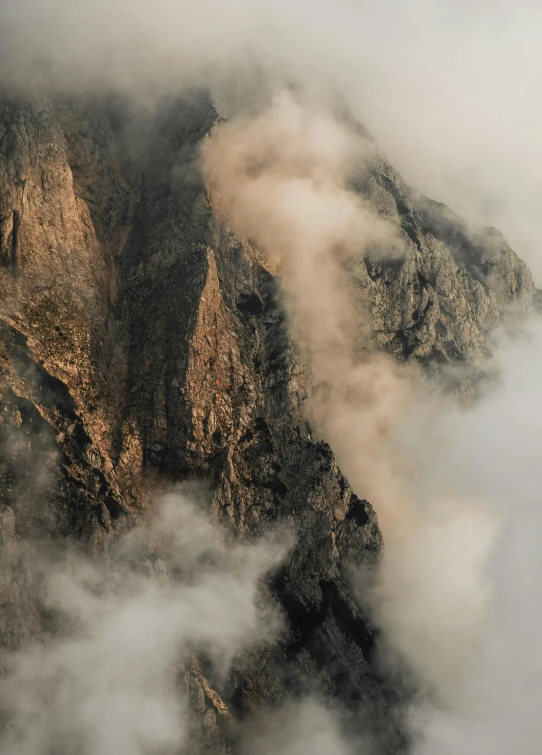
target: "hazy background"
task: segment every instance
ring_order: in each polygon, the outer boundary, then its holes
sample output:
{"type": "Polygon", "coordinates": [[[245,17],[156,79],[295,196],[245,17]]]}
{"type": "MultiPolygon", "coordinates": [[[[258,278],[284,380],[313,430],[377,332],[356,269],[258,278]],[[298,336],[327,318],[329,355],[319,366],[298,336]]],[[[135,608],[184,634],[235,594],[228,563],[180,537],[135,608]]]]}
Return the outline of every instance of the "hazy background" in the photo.
{"type": "Polygon", "coordinates": [[[220,94],[255,92],[254,75],[258,67],[261,77],[302,82],[322,96],[330,85],[339,85],[357,116],[368,126],[406,180],[433,198],[441,200],[473,222],[499,226],[514,248],[531,264],[536,280],[542,280],[538,238],[542,226],[539,217],[542,103],[540,90],[542,6],[535,0],[472,0],[312,0],[228,0],[154,0],[97,0],[75,3],[65,0],[4,0],[0,12],[0,58],[3,81],[33,86],[52,80],[58,89],[72,84],[79,93],[86,88],[121,87],[148,98],[164,91],[177,91],[181,83],[213,83],[220,94]]]}
{"type": "Polygon", "coordinates": [[[542,379],[542,326],[535,321],[517,341],[504,341],[498,354],[502,377],[500,387],[469,413],[448,418],[441,429],[449,438],[450,457],[441,460],[433,474],[438,476],[446,467],[464,487],[481,491],[490,497],[501,521],[500,537],[487,564],[487,575],[493,596],[486,617],[483,646],[477,662],[464,677],[459,695],[450,709],[424,716],[418,710],[414,717],[424,733],[425,743],[420,748],[420,755],[504,755],[511,752],[534,755],[540,751],[539,701],[542,695],[542,662],[538,642],[542,631],[542,562],[541,533],[542,519],[539,440],[542,433],[540,402],[542,379]]]}

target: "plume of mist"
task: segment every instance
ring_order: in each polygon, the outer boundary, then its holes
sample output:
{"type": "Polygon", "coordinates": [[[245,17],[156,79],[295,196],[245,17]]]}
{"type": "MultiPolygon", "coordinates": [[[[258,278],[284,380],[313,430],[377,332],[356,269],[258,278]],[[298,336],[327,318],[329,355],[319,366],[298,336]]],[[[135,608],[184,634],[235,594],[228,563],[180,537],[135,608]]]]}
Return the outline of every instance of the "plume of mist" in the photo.
{"type": "Polygon", "coordinates": [[[224,533],[216,529],[193,503],[178,494],[167,495],[150,532],[132,532],[111,552],[108,566],[77,557],[43,564],[46,587],[46,607],[59,618],[65,630],[52,641],[24,648],[10,657],[7,672],[0,682],[0,706],[8,723],[2,735],[2,752],[11,755],[35,755],[45,752],[80,752],[89,755],[132,755],[180,751],[187,734],[186,703],[177,685],[185,662],[197,651],[204,652],[218,675],[226,671],[233,657],[249,644],[273,639],[280,627],[277,618],[265,609],[257,595],[260,578],[286,554],[284,537],[246,545],[226,542],[224,533]],[[149,537],[154,550],[149,552],[149,537]]]}
{"type": "MultiPolygon", "coordinates": [[[[486,399],[466,412],[431,390],[411,366],[399,365],[366,347],[360,358],[353,347],[357,333],[343,267],[344,258],[375,244],[397,248],[397,229],[386,225],[347,191],[347,180],[353,166],[360,169],[371,149],[343,125],[284,96],[259,117],[239,119],[218,127],[205,147],[203,165],[211,196],[236,233],[247,235],[260,245],[283,281],[292,334],[307,355],[317,389],[310,407],[314,421],[331,445],[355,492],[372,499],[384,530],[385,549],[376,575],[356,575],[360,598],[371,603],[374,619],[384,630],[384,659],[391,671],[413,673],[422,693],[413,710],[412,725],[418,737],[417,752],[456,755],[460,752],[507,752],[520,741],[525,752],[537,752],[535,700],[542,676],[536,662],[539,623],[536,596],[537,537],[538,463],[536,459],[537,419],[539,333],[515,345],[496,349],[501,382],[486,399]],[[520,497],[531,508],[526,524],[510,522],[520,497]],[[313,149],[315,133],[326,133],[326,149],[313,149]],[[511,704],[508,678],[517,681],[516,697],[511,704]],[[430,702],[445,706],[438,713],[430,702]]],[[[298,748],[285,725],[285,740],[260,732],[266,747],[298,748]]],[[[339,750],[353,746],[344,735],[332,745],[339,750]]],[[[337,725],[326,721],[331,733],[337,725]]]]}
{"type": "Polygon", "coordinates": [[[240,744],[240,755],[256,752],[268,755],[302,755],[309,753],[316,755],[327,755],[332,752],[338,755],[350,755],[354,752],[360,752],[360,743],[353,744],[341,727],[340,717],[337,712],[316,698],[309,698],[288,704],[275,711],[262,711],[244,727],[240,744]]]}
{"type": "Polygon", "coordinates": [[[348,187],[347,180],[354,166],[361,171],[369,148],[365,140],[340,122],[282,96],[260,116],[250,119],[240,118],[218,127],[205,147],[203,166],[212,197],[236,233],[248,236],[258,243],[281,275],[293,337],[307,355],[316,390],[309,404],[313,421],[334,450],[341,467],[356,493],[371,500],[377,511],[385,539],[384,556],[371,592],[375,619],[385,630],[390,649],[406,662],[422,686],[444,700],[477,650],[488,595],[483,569],[495,535],[494,515],[484,501],[460,497],[443,484],[423,491],[423,465],[415,464],[409,449],[409,436],[420,427],[410,428],[411,417],[424,417],[429,428],[442,407],[436,397],[419,390],[420,378],[415,369],[370,350],[368,337],[360,358],[354,349],[359,340],[343,263],[350,254],[397,252],[401,247],[398,228],[377,216],[348,187]]]}

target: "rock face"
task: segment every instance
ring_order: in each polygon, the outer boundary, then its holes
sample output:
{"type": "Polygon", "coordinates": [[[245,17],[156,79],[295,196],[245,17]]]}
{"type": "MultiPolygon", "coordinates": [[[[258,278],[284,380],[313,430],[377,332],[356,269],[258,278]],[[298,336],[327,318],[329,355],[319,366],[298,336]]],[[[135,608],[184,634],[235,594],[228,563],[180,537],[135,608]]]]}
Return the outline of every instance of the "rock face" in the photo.
{"type": "MultiPolygon", "coordinates": [[[[269,588],[289,627],[276,646],[258,649],[237,660],[227,681],[212,681],[194,659],[185,678],[196,722],[213,747],[221,747],[220,722],[264,703],[273,704],[310,688],[343,701],[350,710],[384,722],[381,752],[396,752],[406,746],[399,707],[374,661],[375,631],[351,595],[343,573],[350,563],[375,559],[382,544],[374,509],[349,488],[327,444],[313,440],[302,409],[308,380],[290,342],[278,282],[248,242],[234,238],[216,218],[197,171],[198,146],[219,116],[204,94],[171,102],[152,118],[135,115],[124,102],[42,101],[34,104],[5,102],[0,106],[0,604],[0,629],[4,651],[56,630],[40,603],[40,585],[32,541],[46,539],[59,550],[76,541],[100,559],[116,536],[142,517],[149,491],[188,481],[205,481],[214,520],[226,522],[242,537],[252,537],[273,521],[293,520],[301,536],[286,566],[270,577],[269,588]]],[[[358,186],[382,215],[398,217],[409,246],[404,259],[377,263],[358,258],[350,262],[351,279],[371,303],[375,344],[401,359],[414,358],[434,371],[453,361],[481,365],[489,353],[487,334],[506,311],[525,312],[532,306],[533,286],[529,271],[493,228],[474,235],[451,211],[411,191],[384,159],[377,159],[358,186]]]]}

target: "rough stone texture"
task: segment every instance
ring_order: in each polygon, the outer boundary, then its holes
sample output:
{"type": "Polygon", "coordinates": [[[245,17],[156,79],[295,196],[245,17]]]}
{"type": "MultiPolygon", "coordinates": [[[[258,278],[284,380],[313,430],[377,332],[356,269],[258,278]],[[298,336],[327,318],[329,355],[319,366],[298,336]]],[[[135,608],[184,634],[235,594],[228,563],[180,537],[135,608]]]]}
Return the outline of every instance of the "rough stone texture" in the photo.
{"type": "Polygon", "coordinates": [[[481,365],[490,354],[487,336],[504,315],[523,314],[531,309],[534,290],[530,271],[510,248],[500,233],[492,228],[471,230],[445,206],[424,197],[407,187],[385,159],[379,158],[373,162],[367,175],[357,188],[368,197],[381,215],[398,219],[407,242],[407,252],[403,258],[379,264],[359,260],[351,265],[354,278],[359,285],[368,289],[373,303],[372,310],[376,344],[403,359],[413,357],[425,364],[443,364],[459,360],[481,365]]]}
{"type": "MultiPolygon", "coordinates": [[[[382,752],[398,752],[405,743],[400,707],[378,672],[374,654],[375,632],[350,593],[344,571],[350,563],[374,560],[382,542],[373,508],[351,491],[327,445],[313,440],[302,409],[308,380],[289,339],[278,283],[250,244],[234,238],[215,217],[197,172],[198,145],[219,117],[204,94],[172,102],[153,118],[136,116],[124,102],[46,101],[32,104],[5,102],[0,106],[0,566],[0,629],[4,651],[20,646],[31,637],[55,632],[55,623],[40,604],[39,570],[34,568],[33,539],[46,540],[60,550],[77,542],[100,559],[114,537],[141,517],[149,491],[187,480],[204,480],[210,492],[213,518],[230,524],[241,537],[252,537],[273,521],[292,521],[300,538],[288,564],[270,577],[268,591],[287,620],[288,631],[275,646],[256,648],[237,660],[227,681],[212,682],[195,656],[187,665],[183,677],[197,726],[214,752],[224,748],[225,721],[264,703],[273,704],[311,687],[342,700],[368,728],[370,719],[383,721],[382,752]]],[[[371,312],[375,344],[399,358],[416,358],[429,368],[458,361],[481,366],[489,353],[487,334],[506,312],[526,312],[532,305],[533,287],[529,271],[493,228],[474,234],[448,209],[411,191],[383,158],[376,159],[357,187],[383,215],[398,218],[408,245],[405,258],[376,262],[360,258],[349,261],[351,278],[371,312]]]]}

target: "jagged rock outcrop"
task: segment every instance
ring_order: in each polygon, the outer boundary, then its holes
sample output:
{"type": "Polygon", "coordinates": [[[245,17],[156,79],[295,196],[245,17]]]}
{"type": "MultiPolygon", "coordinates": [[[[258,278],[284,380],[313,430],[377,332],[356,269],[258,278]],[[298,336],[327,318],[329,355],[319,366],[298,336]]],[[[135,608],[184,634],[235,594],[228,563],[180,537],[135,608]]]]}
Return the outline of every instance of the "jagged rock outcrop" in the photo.
{"type": "MultiPolygon", "coordinates": [[[[39,574],[33,567],[32,539],[82,543],[99,558],[113,538],[140,518],[150,491],[185,481],[206,481],[214,519],[229,523],[241,537],[251,537],[276,520],[291,520],[301,535],[288,564],[270,578],[269,589],[287,620],[288,631],[276,646],[257,649],[237,660],[228,680],[218,689],[193,659],[185,680],[197,719],[212,742],[221,742],[220,722],[262,703],[275,703],[311,685],[357,709],[377,709],[387,728],[381,751],[397,752],[405,741],[396,707],[374,661],[375,632],[351,594],[343,572],[350,563],[375,559],[382,542],[373,508],[349,488],[327,444],[313,440],[303,409],[308,377],[290,341],[278,283],[249,243],[234,238],[215,216],[197,171],[198,147],[219,116],[203,93],[169,103],[151,118],[139,116],[124,102],[44,101],[35,104],[4,102],[0,109],[0,499],[0,630],[4,649],[14,648],[32,636],[55,631],[39,600],[39,574]]],[[[529,271],[494,229],[474,234],[447,209],[411,191],[384,159],[378,158],[357,186],[383,215],[398,218],[408,243],[406,257],[376,262],[359,258],[349,261],[351,280],[370,304],[375,344],[402,359],[413,357],[429,367],[460,361],[481,366],[489,353],[487,335],[505,311],[527,312],[534,292],[529,271]]]]}

